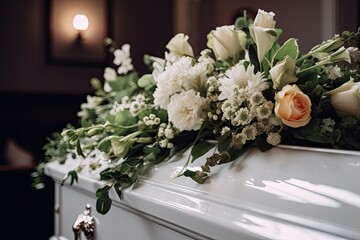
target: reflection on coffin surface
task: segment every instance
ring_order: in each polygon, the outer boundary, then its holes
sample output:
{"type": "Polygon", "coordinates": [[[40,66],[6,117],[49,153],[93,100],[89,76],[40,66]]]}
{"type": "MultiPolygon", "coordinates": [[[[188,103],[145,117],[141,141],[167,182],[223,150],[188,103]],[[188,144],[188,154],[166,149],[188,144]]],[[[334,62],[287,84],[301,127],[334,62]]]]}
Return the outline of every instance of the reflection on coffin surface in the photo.
{"type": "MultiPolygon", "coordinates": [[[[60,182],[69,169],[77,165],[77,160],[61,165],[55,162],[46,168],[46,173],[55,180],[56,192],[56,203],[60,205],[55,221],[57,235],[73,240],[72,226],[78,214],[83,212],[87,203],[93,207],[92,215],[96,221],[96,239],[249,239],[360,239],[360,192],[359,183],[360,155],[356,152],[314,149],[283,146],[274,148],[264,153],[252,148],[244,156],[230,164],[218,166],[205,184],[198,184],[189,178],[175,177],[181,170],[188,154],[186,154],[170,162],[156,166],[141,182],[136,188],[124,190],[123,200],[119,200],[115,192],[112,193],[113,205],[109,212],[105,215],[98,214],[95,209],[95,191],[106,183],[95,180],[91,173],[84,173],[79,176],[79,182],[71,186],[67,185],[60,186],[60,182]]],[[[195,168],[201,164],[197,162],[189,168],[195,168]]]]}

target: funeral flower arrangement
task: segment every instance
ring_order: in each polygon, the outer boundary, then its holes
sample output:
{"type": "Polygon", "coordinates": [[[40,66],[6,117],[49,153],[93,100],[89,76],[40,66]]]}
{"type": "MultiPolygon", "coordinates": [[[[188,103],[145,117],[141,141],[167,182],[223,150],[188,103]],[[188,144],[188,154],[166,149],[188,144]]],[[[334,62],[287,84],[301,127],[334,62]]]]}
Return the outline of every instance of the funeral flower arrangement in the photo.
{"type": "Polygon", "coordinates": [[[127,43],[120,48],[109,38],[104,41],[114,55],[113,65],[105,68],[103,81],[92,79],[91,83],[95,90],[94,96],[88,96],[78,115],[81,121],[81,127],[68,126],[60,133],[56,133],[44,147],[47,161],[39,165],[33,185],[40,186],[44,168],[49,161],[69,162],[72,158],[83,158],[80,165],[66,175],[64,181],[69,178],[72,184],[85,166],[93,170],[100,168],[99,179],[104,180],[105,186],[97,190],[97,211],[104,214],[110,209],[111,203],[109,192],[113,187],[121,198],[123,189],[133,186],[152,167],[190,149],[190,153],[178,177],[189,177],[201,184],[211,176],[211,167],[234,161],[250,147],[255,146],[263,152],[279,144],[287,144],[356,150],[360,150],[360,71],[357,64],[360,60],[360,50],[349,45],[359,37],[359,32],[345,32],[314,47],[309,52],[301,53],[297,39],[291,38],[283,43],[278,42],[282,30],[275,27],[274,13],[260,10],[254,20],[248,18],[245,13],[234,25],[217,27],[207,35],[207,48],[202,51],[199,56],[195,56],[187,36],[180,33],[173,37],[166,46],[165,57],[144,56],[144,61],[152,71],[140,77],[134,69],[130,55],[130,47],[127,43]],[[187,165],[209,151],[213,151],[198,171],[187,170],[187,165]]]}

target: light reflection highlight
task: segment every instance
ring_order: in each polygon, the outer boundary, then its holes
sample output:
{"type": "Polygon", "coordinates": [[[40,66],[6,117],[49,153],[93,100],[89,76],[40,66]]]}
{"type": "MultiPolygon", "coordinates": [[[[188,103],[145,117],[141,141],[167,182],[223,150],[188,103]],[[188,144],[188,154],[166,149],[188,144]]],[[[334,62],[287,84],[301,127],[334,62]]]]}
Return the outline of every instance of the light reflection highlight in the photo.
{"type": "Polygon", "coordinates": [[[252,181],[247,181],[245,185],[249,187],[276,195],[280,198],[285,200],[297,202],[307,204],[312,204],[327,207],[336,208],[340,207],[341,204],[337,201],[326,196],[321,195],[316,191],[314,192],[315,189],[313,188],[309,190],[299,186],[296,186],[287,182],[278,180],[279,181],[268,181],[264,180],[260,182],[264,184],[264,186],[258,186],[254,185],[253,178],[252,181]]]}
{"type": "Polygon", "coordinates": [[[321,240],[336,239],[344,239],[339,237],[338,237],[324,233],[300,227],[277,222],[269,219],[266,219],[248,214],[243,214],[243,220],[239,222],[235,222],[236,225],[248,231],[267,238],[282,240],[287,240],[292,239],[292,240],[315,239],[321,240]]]}
{"type": "Polygon", "coordinates": [[[284,181],[289,183],[307,190],[315,192],[319,194],[322,194],[347,204],[360,208],[360,195],[359,195],[347,190],[333,187],[325,185],[317,185],[309,182],[296,179],[291,179],[286,181],[284,181]]]}

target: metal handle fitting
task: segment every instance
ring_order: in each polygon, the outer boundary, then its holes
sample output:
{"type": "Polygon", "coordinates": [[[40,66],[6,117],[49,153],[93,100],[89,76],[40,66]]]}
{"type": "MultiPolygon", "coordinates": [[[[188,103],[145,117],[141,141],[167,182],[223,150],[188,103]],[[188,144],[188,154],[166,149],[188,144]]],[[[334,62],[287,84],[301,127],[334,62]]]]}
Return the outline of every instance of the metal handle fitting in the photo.
{"type": "Polygon", "coordinates": [[[90,204],[87,204],[84,212],[78,215],[78,216],[73,225],[73,231],[75,236],[75,240],[81,240],[81,232],[84,232],[84,234],[87,240],[95,240],[95,218],[90,216],[91,212],[91,208],[90,204]]]}

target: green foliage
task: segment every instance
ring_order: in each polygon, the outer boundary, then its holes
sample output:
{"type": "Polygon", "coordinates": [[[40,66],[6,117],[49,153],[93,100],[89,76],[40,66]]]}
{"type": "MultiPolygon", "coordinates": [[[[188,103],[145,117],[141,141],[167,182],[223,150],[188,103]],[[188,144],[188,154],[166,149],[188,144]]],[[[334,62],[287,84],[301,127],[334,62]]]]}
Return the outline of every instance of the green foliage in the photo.
{"type": "Polygon", "coordinates": [[[275,65],[277,61],[281,61],[282,60],[287,56],[293,59],[297,59],[297,58],[299,54],[299,48],[297,42],[297,40],[293,38],[290,38],[281,46],[275,54],[272,59],[272,66],[274,66],[275,65]]]}

